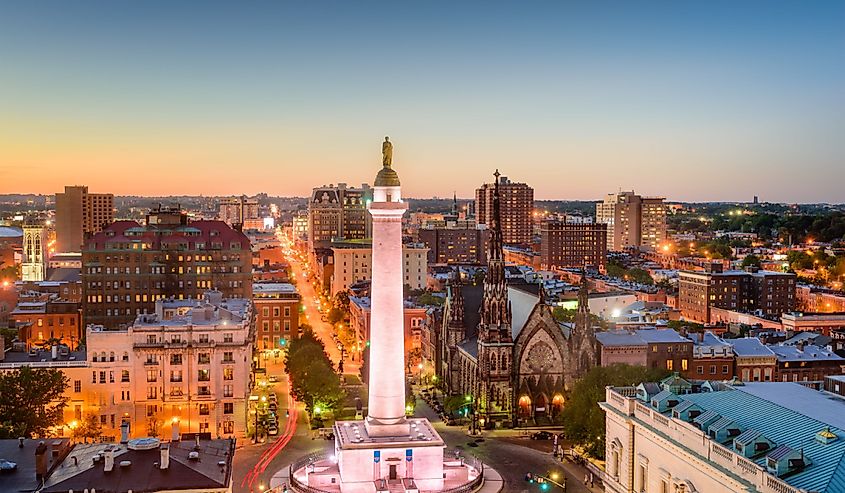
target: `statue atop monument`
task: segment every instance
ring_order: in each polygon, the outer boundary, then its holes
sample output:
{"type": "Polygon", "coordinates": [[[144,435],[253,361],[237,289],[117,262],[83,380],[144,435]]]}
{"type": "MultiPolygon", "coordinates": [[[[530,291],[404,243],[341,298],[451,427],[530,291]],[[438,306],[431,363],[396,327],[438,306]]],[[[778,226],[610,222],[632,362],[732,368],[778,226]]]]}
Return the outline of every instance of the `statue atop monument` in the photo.
{"type": "Polygon", "coordinates": [[[386,136],[382,145],[383,163],[384,166],[392,166],[393,148],[393,144],[389,141],[389,137],[386,136]]]}

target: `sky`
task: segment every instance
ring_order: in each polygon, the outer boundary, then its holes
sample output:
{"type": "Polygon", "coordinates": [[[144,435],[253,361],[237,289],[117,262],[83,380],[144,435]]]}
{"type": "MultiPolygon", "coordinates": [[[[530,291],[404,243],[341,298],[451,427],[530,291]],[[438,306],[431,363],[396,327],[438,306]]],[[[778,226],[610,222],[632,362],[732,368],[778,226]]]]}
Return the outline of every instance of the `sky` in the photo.
{"type": "Polygon", "coordinates": [[[471,195],[497,169],[512,180],[533,185],[536,199],[596,200],[621,188],[680,201],[750,201],[753,195],[772,202],[845,202],[845,1],[725,1],[385,2],[49,1],[0,0],[0,193],[54,193],[71,184],[86,184],[92,192],[144,195],[240,194],[307,195],[312,187],[330,183],[371,183],[381,164],[381,140],[389,134],[405,197],[471,195]]]}

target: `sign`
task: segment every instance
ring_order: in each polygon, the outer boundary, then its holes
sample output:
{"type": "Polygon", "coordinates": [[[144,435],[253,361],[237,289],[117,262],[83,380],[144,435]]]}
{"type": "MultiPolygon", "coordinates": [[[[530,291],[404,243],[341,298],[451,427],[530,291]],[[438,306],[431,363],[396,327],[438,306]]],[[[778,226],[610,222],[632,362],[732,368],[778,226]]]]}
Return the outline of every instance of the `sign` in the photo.
{"type": "Polygon", "coordinates": [[[379,463],[380,461],[380,451],[377,450],[373,452],[374,459],[374,463],[379,463]]]}
{"type": "Polygon", "coordinates": [[[411,449],[406,449],[406,461],[410,462],[413,458],[413,450],[411,449]]]}

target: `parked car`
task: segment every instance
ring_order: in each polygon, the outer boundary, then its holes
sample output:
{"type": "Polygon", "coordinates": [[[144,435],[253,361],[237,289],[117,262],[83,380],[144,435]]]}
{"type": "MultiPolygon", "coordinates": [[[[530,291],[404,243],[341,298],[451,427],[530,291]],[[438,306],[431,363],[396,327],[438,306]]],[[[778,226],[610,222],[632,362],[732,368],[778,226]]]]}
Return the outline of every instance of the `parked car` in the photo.
{"type": "Polygon", "coordinates": [[[268,378],[268,380],[269,382],[274,383],[278,382],[278,377],[274,375],[270,375],[268,378]]]}
{"type": "Polygon", "coordinates": [[[534,440],[548,440],[552,438],[553,434],[547,431],[539,431],[531,435],[531,439],[534,440]]]}
{"type": "Polygon", "coordinates": [[[268,406],[269,410],[274,412],[277,411],[278,407],[277,403],[274,401],[270,401],[268,406]]]}
{"type": "Polygon", "coordinates": [[[275,425],[270,425],[268,429],[268,434],[272,436],[278,435],[278,427],[275,425]]]}
{"type": "Polygon", "coordinates": [[[271,401],[276,402],[277,400],[277,396],[275,393],[272,393],[268,394],[268,399],[271,401]]]}
{"type": "Polygon", "coordinates": [[[6,460],[0,459],[0,471],[5,472],[11,472],[16,470],[17,468],[17,463],[6,460]]]}

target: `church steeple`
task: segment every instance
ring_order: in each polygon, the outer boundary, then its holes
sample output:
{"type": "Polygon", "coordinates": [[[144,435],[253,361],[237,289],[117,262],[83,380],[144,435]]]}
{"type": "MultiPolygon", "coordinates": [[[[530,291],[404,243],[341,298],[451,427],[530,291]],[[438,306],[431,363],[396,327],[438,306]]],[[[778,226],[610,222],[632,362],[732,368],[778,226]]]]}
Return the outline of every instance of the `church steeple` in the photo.
{"type": "Polygon", "coordinates": [[[589,284],[586,274],[586,270],[582,270],[581,279],[579,285],[578,298],[577,296],[578,304],[575,319],[575,328],[576,333],[583,334],[590,330],[591,326],[589,307],[589,284]]]}
{"type": "Polygon", "coordinates": [[[508,301],[504,266],[503,243],[501,227],[499,181],[499,171],[494,172],[495,181],[493,190],[492,211],[490,223],[490,240],[488,252],[488,266],[484,284],[484,295],[481,316],[481,323],[491,330],[491,326],[497,326],[499,333],[490,336],[497,339],[501,338],[510,339],[511,310],[508,301]]]}
{"type": "Polygon", "coordinates": [[[457,272],[452,278],[449,284],[451,305],[450,306],[450,318],[448,322],[450,326],[457,327],[463,329],[464,325],[464,300],[461,285],[462,284],[459,272],[457,272]]]}

